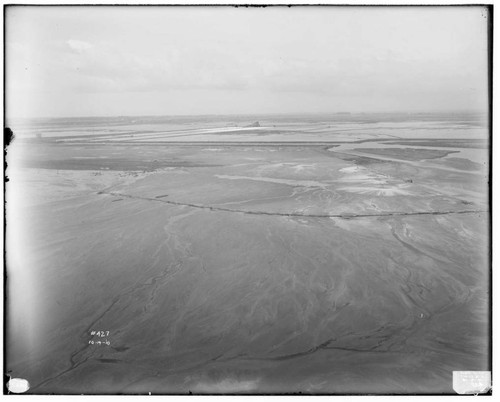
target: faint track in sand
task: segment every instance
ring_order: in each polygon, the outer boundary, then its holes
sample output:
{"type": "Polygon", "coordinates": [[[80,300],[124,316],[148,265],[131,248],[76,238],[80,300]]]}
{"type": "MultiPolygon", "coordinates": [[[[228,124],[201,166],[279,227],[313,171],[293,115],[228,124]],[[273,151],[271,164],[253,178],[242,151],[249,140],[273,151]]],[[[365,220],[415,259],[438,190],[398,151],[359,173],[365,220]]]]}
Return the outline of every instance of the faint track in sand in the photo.
{"type": "Polygon", "coordinates": [[[182,262],[177,262],[168,268],[163,270],[158,274],[150,278],[145,282],[133,285],[121,293],[115,296],[107,307],[95,318],[86,327],[79,335],[83,345],[77,350],[72,353],[69,358],[69,367],[52,376],[42,381],[30,389],[33,390],[37,389],[55,380],[76,369],[85,363],[93,357],[95,350],[88,341],[88,335],[93,327],[99,322],[118,304],[127,296],[146,289],[151,288],[148,300],[143,309],[144,314],[152,307],[158,289],[162,284],[162,280],[170,278],[179,272],[182,262]]]}
{"type": "Polygon", "coordinates": [[[205,209],[213,211],[240,213],[251,215],[284,216],[285,217],[302,217],[325,218],[339,218],[348,219],[374,217],[411,216],[434,215],[462,214],[481,213],[488,213],[488,210],[461,210],[439,211],[426,211],[404,212],[400,211],[372,214],[315,214],[295,213],[256,211],[233,209],[215,206],[180,202],[156,198],[137,196],[123,193],[99,191],[97,195],[109,195],[113,196],[139,200],[159,202],[172,205],[181,206],[186,206],[199,209],[205,209]]]}

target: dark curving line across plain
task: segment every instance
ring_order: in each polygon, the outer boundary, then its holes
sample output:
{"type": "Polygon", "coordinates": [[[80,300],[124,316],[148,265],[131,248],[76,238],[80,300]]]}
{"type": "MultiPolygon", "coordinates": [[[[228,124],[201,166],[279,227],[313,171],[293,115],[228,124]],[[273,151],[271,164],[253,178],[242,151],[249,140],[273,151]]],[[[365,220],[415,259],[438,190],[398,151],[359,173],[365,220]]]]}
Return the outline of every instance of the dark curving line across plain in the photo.
{"type": "Polygon", "coordinates": [[[186,206],[201,209],[207,209],[213,211],[219,211],[237,213],[241,213],[251,215],[263,215],[274,216],[297,217],[328,218],[335,218],[350,219],[376,217],[407,216],[436,215],[461,214],[480,213],[488,213],[488,210],[459,210],[437,211],[422,211],[408,212],[398,211],[375,214],[313,214],[277,212],[255,211],[235,209],[206,205],[189,203],[185,203],[157,198],[145,197],[115,192],[98,191],[97,195],[108,195],[133,199],[158,202],[180,206],[186,206]]]}

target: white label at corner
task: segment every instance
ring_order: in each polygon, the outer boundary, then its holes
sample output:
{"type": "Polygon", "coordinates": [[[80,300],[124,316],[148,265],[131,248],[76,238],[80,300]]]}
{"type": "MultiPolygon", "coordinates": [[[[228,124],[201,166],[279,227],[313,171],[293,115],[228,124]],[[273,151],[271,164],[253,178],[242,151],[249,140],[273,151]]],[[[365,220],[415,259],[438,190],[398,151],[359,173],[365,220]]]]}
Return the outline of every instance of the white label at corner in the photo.
{"type": "Polygon", "coordinates": [[[453,390],[459,394],[483,394],[488,392],[491,388],[491,371],[453,371],[453,390]]]}
{"type": "Polygon", "coordinates": [[[30,387],[29,383],[27,380],[19,378],[12,378],[8,381],[7,386],[9,392],[16,393],[23,393],[27,391],[30,387]]]}

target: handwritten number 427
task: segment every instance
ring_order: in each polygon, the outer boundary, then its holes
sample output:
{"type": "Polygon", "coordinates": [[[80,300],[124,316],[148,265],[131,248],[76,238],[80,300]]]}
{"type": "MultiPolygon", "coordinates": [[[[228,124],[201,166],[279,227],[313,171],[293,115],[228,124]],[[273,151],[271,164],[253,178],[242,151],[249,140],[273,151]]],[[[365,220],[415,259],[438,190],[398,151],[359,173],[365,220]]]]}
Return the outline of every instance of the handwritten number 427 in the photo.
{"type": "Polygon", "coordinates": [[[90,335],[91,334],[93,336],[104,337],[109,336],[110,331],[91,331],[90,335]]]}

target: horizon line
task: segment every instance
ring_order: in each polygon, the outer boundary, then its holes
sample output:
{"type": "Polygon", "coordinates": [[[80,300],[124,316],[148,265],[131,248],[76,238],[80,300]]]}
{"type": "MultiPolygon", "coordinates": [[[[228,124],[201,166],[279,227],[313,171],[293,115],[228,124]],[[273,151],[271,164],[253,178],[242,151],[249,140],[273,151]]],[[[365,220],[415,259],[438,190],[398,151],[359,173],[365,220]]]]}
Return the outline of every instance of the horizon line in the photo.
{"type": "Polygon", "coordinates": [[[488,114],[491,110],[463,110],[429,111],[422,110],[420,111],[367,111],[369,112],[353,111],[323,112],[282,112],[260,113],[256,112],[250,113],[207,113],[185,114],[148,114],[144,115],[124,114],[108,115],[56,116],[29,116],[31,117],[22,116],[10,117],[4,116],[4,124],[9,120],[24,120],[47,119],[73,119],[112,118],[149,118],[170,117],[174,118],[179,117],[213,117],[222,116],[220,117],[257,116],[308,116],[329,115],[333,116],[340,115],[372,115],[395,114],[404,115],[431,114],[488,114]]]}

